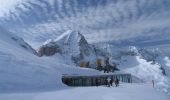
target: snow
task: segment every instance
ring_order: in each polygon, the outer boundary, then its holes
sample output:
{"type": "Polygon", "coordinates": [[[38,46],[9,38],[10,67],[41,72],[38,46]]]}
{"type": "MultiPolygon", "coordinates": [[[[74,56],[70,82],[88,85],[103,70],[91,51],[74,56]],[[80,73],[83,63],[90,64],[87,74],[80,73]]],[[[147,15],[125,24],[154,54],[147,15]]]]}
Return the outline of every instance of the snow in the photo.
{"type": "MultiPolygon", "coordinates": [[[[74,38],[70,40],[73,40],[73,39],[80,39],[81,37],[79,35],[78,32],[72,30],[68,30],[65,32],[54,41],[60,41],[64,43],[68,43],[70,38],[74,38]],[[65,42],[64,42],[65,41],[65,42]]],[[[77,41],[78,43],[79,41],[77,41]]],[[[76,40],[75,40],[76,41],[76,40]]]]}
{"type": "Polygon", "coordinates": [[[92,63],[90,62],[95,62],[96,58],[95,51],[94,53],[94,49],[90,44],[89,45],[87,41],[82,34],[76,31],[72,30],[69,30],[65,32],[61,35],[55,39],[54,40],[50,39],[46,41],[43,45],[47,45],[48,46],[53,45],[57,45],[59,48],[61,52],[62,56],[65,56],[71,60],[71,59],[76,58],[76,59],[86,61],[92,63]]]}
{"type": "Polygon", "coordinates": [[[154,89],[151,84],[122,84],[118,87],[112,87],[110,88],[105,86],[93,87],[84,87],[70,88],[66,87],[60,90],[56,91],[39,92],[25,93],[20,93],[4,94],[0,94],[0,100],[169,100],[170,96],[159,92],[154,89]]]}
{"type": "MultiPolygon", "coordinates": [[[[73,64],[72,64],[68,61],[68,57],[57,54],[51,57],[44,57],[40,58],[36,56],[32,53],[21,47],[18,43],[11,40],[10,36],[17,37],[15,36],[10,34],[10,32],[6,31],[3,29],[1,29],[1,35],[0,40],[1,42],[0,47],[1,45],[0,54],[0,66],[1,64],[0,71],[1,71],[0,76],[0,92],[4,93],[5,92],[10,92],[14,93],[20,91],[20,92],[37,91],[41,90],[44,91],[56,89],[63,88],[63,83],[62,85],[61,78],[62,74],[69,74],[88,75],[92,75],[103,74],[100,72],[92,69],[82,68],[77,67],[73,64]]],[[[138,78],[147,81],[149,81],[153,79],[156,80],[158,88],[165,92],[168,92],[169,84],[169,78],[166,77],[161,74],[160,67],[159,65],[153,65],[145,60],[137,56],[126,56],[121,60],[123,61],[120,66],[122,67],[119,67],[127,73],[131,73],[138,78]]],[[[170,64],[169,63],[169,59],[165,57],[166,65],[170,64]]],[[[67,32],[66,36],[73,33],[67,32]]]]}
{"type": "Polygon", "coordinates": [[[92,69],[84,69],[77,67],[74,65],[69,63],[69,65],[65,63],[66,58],[60,55],[56,55],[52,57],[43,57],[41,58],[28,51],[28,50],[19,45],[21,43],[15,41],[11,39],[11,37],[18,38],[17,36],[13,35],[9,32],[4,29],[1,28],[0,33],[1,37],[0,38],[0,92],[14,92],[18,91],[22,92],[27,91],[35,91],[44,90],[42,91],[49,90],[58,88],[62,88],[63,84],[62,85],[61,78],[62,74],[73,74],[88,75],[101,74],[100,72],[92,69]]]}
{"type": "MultiPolygon", "coordinates": [[[[159,0],[156,2],[153,0],[149,2],[147,0],[143,0],[143,2],[129,1],[119,1],[115,2],[111,0],[104,5],[97,3],[95,7],[90,1],[84,2],[79,7],[79,2],[75,0],[72,2],[68,1],[56,0],[1,0],[0,13],[0,25],[8,29],[7,31],[0,26],[0,100],[69,100],[122,100],[169,100],[170,88],[170,60],[168,56],[170,56],[169,51],[169,12],[168,10],[170,1],[165,4],[165,1],[159,0]],[[138,56],[124,56],[119,59],[121,59],[120,68],[123,72],[132,74],[135,81],[142,82],[146,82],[139,84],[121,84],[121,86],[117,88],[114,87],[110,88],[102,86],[98,87],[80,87],[74,88],[65,86],[61,81],[62,74],[73,75],[99,75],[104,73],[91,69],[78,67],[69,60],[72,55],[80,54],[80,48],[78,43],[83,36],[77,32],[68,29],[72,29],[79,30],[84,33],[88,40],[95,43],[115,40],[129,40],[134,42],[138,42],[136,45],[149,48],[159,48],[166,52],[163,56],[157,57],[155,65],[138,56]],[[57,54],[50,57],[37,57],[34,50],[18,35],[22,37],[37,47],[43,42],[47,40],[43,45],[50,44],[52,42],[58,42],[64,52],[65,53],[71,51],[70,56],[57,54]],[[151,80],[155,80],[155,89],[152,88],[151,84],[151,80]],[[163,75],[160,66],[165,69],[167,76],[163,75]],[[131,12],[131,9],[136,9],[136,7],[144,10],[140,11],[140,9],[135,10],[135,12],[131,12]],[[61,34],[64,30],[69,30],[62,34],[61,34]],[[14,33],[9,32],[8,30],[12,30],[14,33]],[[60,33],[61,35],[56,39],[55,39],[60,33]],[[85,6],[88,9],[84,9],[85,6]]],[[[88,49],[92,55],[84,58],[87,60],[95,60],[92,49],[88,49]]],[[[106,52],[119,51],[118,57],[121,52],[120,49],[113,46],[106,52]]],[[[132,51],[139,53],[135,47],[131,47],[132,51]]],[[[90,46],[85,45],[84,51],[90,46]]],[[[101,45],[104,47],[109,45],[101,45]]],[[[150,56],[148,53],[147,57],[150,56]]]]}
{"type": "MultiPolygon", "coordinates": [[[[22,41],[16,42],[10,37],[20,38],[1,28],[0,33],[1,37],[0,38],[0,81],[0,100],[51,100],[55,99],[66,100],[66,99],[73,100],[71,99],[78,100],[82,99],[87,100],[108,100],[112,99],[119,100],[125,100],[123,99],[130,100],[141,99],[150,100],[154,99],[155,100],[168,100],[169,95],[165,94],[161,92],[169,93],[169,78],[162,75],[159,64],[152,65],[151,62],[148,62],[138,56],[126,56],[122,57],[120,68],[126,73],[130,73],[136,77],[145,81],[149,82],[149,84],[123,84],[118,88],[110,88],[102,86],[100,87],[82,87],[74,88],[65,86],[61,81],[62,74],[73,75],[99,75],[103,73],[93,69],[83,68],[78,67],[68,61],[68,57],[57,54],[53,56],[49,57],[38,57],[31,52],[19,45],[22,41]],[[150,82],[153,78],[156,83],[156,87],[154,90],[150,82]],[[144,97],[142,93],[147,91],[144,97]]],[[[73,36],[69,35],[70,40],[78,39],[76,37],[77,35],[69,31],[65,33],[65,36],[68,36],[68,34],[73,34],[73,36]]],[[[169,66],[170,61],[167,57],[161,62],[168,66],[169,66]]],[[[50,40],[45,43],[47,44],[52,40],[50,40]]]]}
{"type": "Polygon", "coordinates": [[[55,38],[55,42],[59,43],[59,46],[62,47],[62,52],[66,53],[70,52],[68,53],[72,53],[69,55],[76,55],[80,54],[80,49],[79,45],[80,39],[83,37],[79,35],[78,32],[72,31],[73,30],[69,30],[65,32],[60,36],[56,39],[55,38]]]}
{"type": "Polygon", "coordinates": [[[156,64],[152,64],[152,62],[148,62],[144,59],[143,59],[138,56],[126,56],[122,57],[122,62],[119,67],[125,72],[126,72],[130,73],[138,78],[143,80],[145,82],[152,82],[150,81],[154,80],[156,84],[156,88],[161,91],[168,93],[169,93],[170,85],[170,77],[163,75],[161,70],[160,69],[161,66],[157,63],[156,64]]]}
{"type": "Polygon", "coordinates": [[[170,59],[167,57],[165,57],[164,60],[166,61],[166,65],[170,68],[170,59]]]}

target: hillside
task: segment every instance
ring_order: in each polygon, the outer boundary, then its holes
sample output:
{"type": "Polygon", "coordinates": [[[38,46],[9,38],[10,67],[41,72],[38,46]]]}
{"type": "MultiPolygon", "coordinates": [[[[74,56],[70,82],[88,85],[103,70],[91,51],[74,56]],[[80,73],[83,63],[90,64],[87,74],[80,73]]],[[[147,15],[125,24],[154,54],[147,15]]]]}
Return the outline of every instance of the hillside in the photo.
{"type": "Polygon", "coordinates": [[[11,33],[2,29],[4,30],[0,30],[1,37],[0,38],[0,43],[1,41],[0,48],[1,46],[0,53],[0,72],[1,70],[0,77],[0,92],[15,92],[24,90],[25,91],[47,90],[56,88],[60,88],[62,86],[61,79],[61,75],[64,74],[80,74],[85,75],[96,74],[100,74],[100,72],[90,69],[82,69],[74,67],[74,65],[66,65],[63,59],[65,58],[61,56],[53,57],[45,57],[41,58],[36,55],[32,52],[28,51],[31,49],[26,49],[19,45],[22,43],[27,44],[25,47],[30,47],[27,43],[23,42],[19,43],[12,39],[10,38],[12,37],[17,39],[18,37],[11,35],[11,33]]]}

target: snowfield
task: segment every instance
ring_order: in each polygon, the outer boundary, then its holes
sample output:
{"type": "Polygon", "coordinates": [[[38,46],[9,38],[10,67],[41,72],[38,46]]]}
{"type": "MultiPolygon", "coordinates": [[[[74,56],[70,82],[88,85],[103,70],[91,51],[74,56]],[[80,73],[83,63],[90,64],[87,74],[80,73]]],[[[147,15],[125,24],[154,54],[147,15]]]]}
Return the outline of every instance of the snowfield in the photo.
{"type": "Polygon", "coordinates": [[[118,87],[107,87],[103,86],[95,87],[85,87],[69,88],[67,87],[60,90],[54,91],[42,92],[38,92],[24,93],[0,94],[0,100],[169,100],[170,96],[163,93],[161,93],[152,88],[152,85],[150,84],[122,84],[118,87]]]}

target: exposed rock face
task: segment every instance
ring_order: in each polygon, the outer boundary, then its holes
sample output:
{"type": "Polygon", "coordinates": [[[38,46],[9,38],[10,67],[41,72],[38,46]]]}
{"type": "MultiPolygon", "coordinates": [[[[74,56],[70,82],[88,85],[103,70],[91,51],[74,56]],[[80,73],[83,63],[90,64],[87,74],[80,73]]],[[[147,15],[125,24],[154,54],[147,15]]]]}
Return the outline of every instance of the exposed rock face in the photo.
{"type": "Polygon", "coordinates": [[[89,62],[87,61],[95,62],[91,60],[95,60],[96,59],[96,55],[93,47],[89,44],[88,43],[84,36],[78,32],[70,30],[68,30],[68,31],[64,33],[54,41],[57,43],[58,43],[61,49],[61,53],[63,54],[70,55],[73,61],[78,64],[79,61],[84,61],[89,62]]]}
{"type": "Polygon", "coordinates": [[[39,56],[51,56],[55,54],[56,53],[60,53],[61,55],[65,55],[71,57],[74,62],[78,64],[81,61],[86,61],[86,62],[94,60],[93,62],[95,61],[96,57],[95,51],[93,47],[89,44],[88,43],[83,35],[78,32],[70,30],[68,30],[68,31],[64,33],[56,39],[54,40],[49,40],[45,43],[44,44],[44,45],[39,48],[38,52],[39,56]]]}
{"type": "Polygon", "coordinates": [[[60,52],[59,46],[54,42],[52,41],[48,42],[50,43],[45,44],[38,49],[38,55],[41,56],[51,56],[55,54],[56,53],[60,52]]]}
{"type": "Polygon", "coordinates": [[[140,48],[139,53],[142,57],[148,61],[155,61],[155,60],[159,55],[157,51],[151,50],[141,49],[140,48]]]}

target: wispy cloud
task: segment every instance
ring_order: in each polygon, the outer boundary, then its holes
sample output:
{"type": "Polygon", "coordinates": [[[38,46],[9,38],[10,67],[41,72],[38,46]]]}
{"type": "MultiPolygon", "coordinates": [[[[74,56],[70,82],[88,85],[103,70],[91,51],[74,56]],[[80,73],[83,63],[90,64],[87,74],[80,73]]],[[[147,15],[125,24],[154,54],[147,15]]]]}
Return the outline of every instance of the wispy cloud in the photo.
{"type": "MultiPolygon", "coordinates": [[[[50,0],[50,2],[43,0],[33,0],[22,4],[24,8],[22,8],[24,12],[15,9],[15,16],[19,16],[18,18],[18,22],[22,23],[27,26],[25,26],[18,24],[15,23],[14,25],[19,27],[11,30],[15,32],[24,32],[19,34],[29,41],[37,41],[39,40],[44,41],[49,38],[53,38],[58,36],[62,32],[68,29],[76,30],[82,32],[85,36],[90,42],[98,42],[128,39],[138,37],[146,37],[148,36],[153,37],[162,34],[159,30],[170,29],[170,17],[169,19],[170,13],[169,11],[170,7],[170,0],[50,0]]],[[[7,25],[9,26],[13,25],[11,23],[7,25]]],[[[14,18],[10,19],[13,20],[14,18]]]]}

